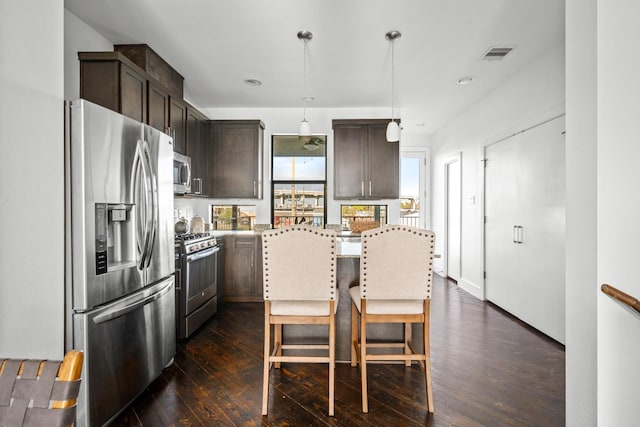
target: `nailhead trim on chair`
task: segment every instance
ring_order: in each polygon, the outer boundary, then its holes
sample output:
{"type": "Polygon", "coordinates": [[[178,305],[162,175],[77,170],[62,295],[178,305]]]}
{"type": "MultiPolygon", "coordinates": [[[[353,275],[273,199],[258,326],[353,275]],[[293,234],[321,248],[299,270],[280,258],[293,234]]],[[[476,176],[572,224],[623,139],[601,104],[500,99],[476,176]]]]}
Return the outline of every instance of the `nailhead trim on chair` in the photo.
{"type": "MultiPolygon", "coordinates": [[[[306,232],[321,236],[333,240],[332,245],[332,255],[335,255],[335,231],[306,226],[297,225],[281,229],[275,229],[262,232],[263,248],[263,257],[265,264],[265,268],[263,276],[264,298],[266,300],[270,299],[269,290],[269,278],[268,267],[269,255],[268,246],[270,237],[291,232],[306,232]]],[[[335,276],[336,267],[335,262],[332,262],[330,268],[331,275],[329,283],[330,285],[330,299],[335,301],[336,274],[335,276]]]]}
{"type": "MultiPolygon", "coordinates": [[[[390,225],[362,232],[363,234],[376,236],[393,231],[401,230],[413,234],[430,239],[430,246],[433,251],[435,238],[433,233],[427,233],[422,229],[413,227],[397,225],[390,225]]],[[[362,248],[361,261],[362,265],[361,284],[361,294],[363,298],[366,298],[367,292],[367,254],[368,256],[367,247],[367,239],[363,238],[362,241],[362,248]]],[[[428,272],[428,276],[431,277],[433,265],[433,259],[431,258],[428,262],[429,267],[428,272]]],[[[427,288],[430,295],[431,290],[431,280],[429,280],[427,288]]]]}

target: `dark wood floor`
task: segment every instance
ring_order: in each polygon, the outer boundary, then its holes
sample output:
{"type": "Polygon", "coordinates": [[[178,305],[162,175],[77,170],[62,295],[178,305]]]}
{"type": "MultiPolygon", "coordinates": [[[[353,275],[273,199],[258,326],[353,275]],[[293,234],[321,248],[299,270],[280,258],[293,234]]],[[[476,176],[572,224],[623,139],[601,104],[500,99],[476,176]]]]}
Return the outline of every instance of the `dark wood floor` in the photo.
{"type": "Polygon", "coordinates": [[[436,414],[427,414],[423,377],[415,364],[409,368],[399,365],[369,365],[369,414],[361,414],[359,369],[342,362],[336,366],[335,418],[327,415],[327,365],[286,364],[272,373],[268,416],[261,417],[263,329],[263,305],[253,303],[222,303],[218,313],[186,342],[179,343],[174,365],[169,368],[114,421],[115,426],[166,426],[170,425],[243,426],[351,426],[355,425],[390,426],[563,426],[565,417],[564,386],[564,347],[520,322],[491,304],[482,302],[435,275],[431,322],[433,381],[436,414]]]}

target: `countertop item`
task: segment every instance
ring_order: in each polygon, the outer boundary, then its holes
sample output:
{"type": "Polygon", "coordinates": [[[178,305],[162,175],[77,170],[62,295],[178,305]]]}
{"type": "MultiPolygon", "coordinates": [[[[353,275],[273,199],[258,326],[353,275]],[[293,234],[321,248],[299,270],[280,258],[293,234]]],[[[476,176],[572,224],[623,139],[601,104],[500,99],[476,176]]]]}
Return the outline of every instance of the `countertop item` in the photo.
{"type": "Polygon", "coordinates": [[[203,233],[204,231],[204,222],[203,218],[197,215],[191,219],[190,233],[203,233]]]}
{"type": "Polygon", "coordinates": [[[187,220],[183,218],[182,218],[175,223],[174,230],[176,234],[184,234],[188,232],[189,230],[189,225],[187,220]]]}

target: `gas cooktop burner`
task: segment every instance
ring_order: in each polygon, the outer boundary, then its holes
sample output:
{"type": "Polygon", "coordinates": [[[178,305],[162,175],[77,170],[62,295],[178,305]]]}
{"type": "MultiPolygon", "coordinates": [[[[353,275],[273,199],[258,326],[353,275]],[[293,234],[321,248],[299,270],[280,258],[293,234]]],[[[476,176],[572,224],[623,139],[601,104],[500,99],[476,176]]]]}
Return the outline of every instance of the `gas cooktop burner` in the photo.
{"type": "Polygon", "coordinates": [[[190,234],[175,235],[175,243],[176,253],[190,254],[196,252],[217,246],[217,242],[215,237],[207,233],[188,233],[190,234]]]}
{"type": "Polygon", "coordinates": [[[187,233],[189,234],[185,234],[177,235],[175,236],[175,240],[179,242],[182,241],[188,241],[192,240],[208,238],[212,237],[210,234],[206,233],[187,233]]]}

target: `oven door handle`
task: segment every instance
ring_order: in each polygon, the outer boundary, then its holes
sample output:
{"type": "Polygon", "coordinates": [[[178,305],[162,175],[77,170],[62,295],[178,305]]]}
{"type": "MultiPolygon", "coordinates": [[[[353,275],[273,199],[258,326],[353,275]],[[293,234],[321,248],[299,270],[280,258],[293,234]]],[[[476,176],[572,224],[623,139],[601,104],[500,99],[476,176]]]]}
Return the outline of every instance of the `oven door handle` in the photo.
{"type": "Polygon", "coordinates": [[[215,246],[208,249],[188,255],[186,259],[188,263],[207,257],[212,255],[220,250],[219,246],[215,246]]]}

